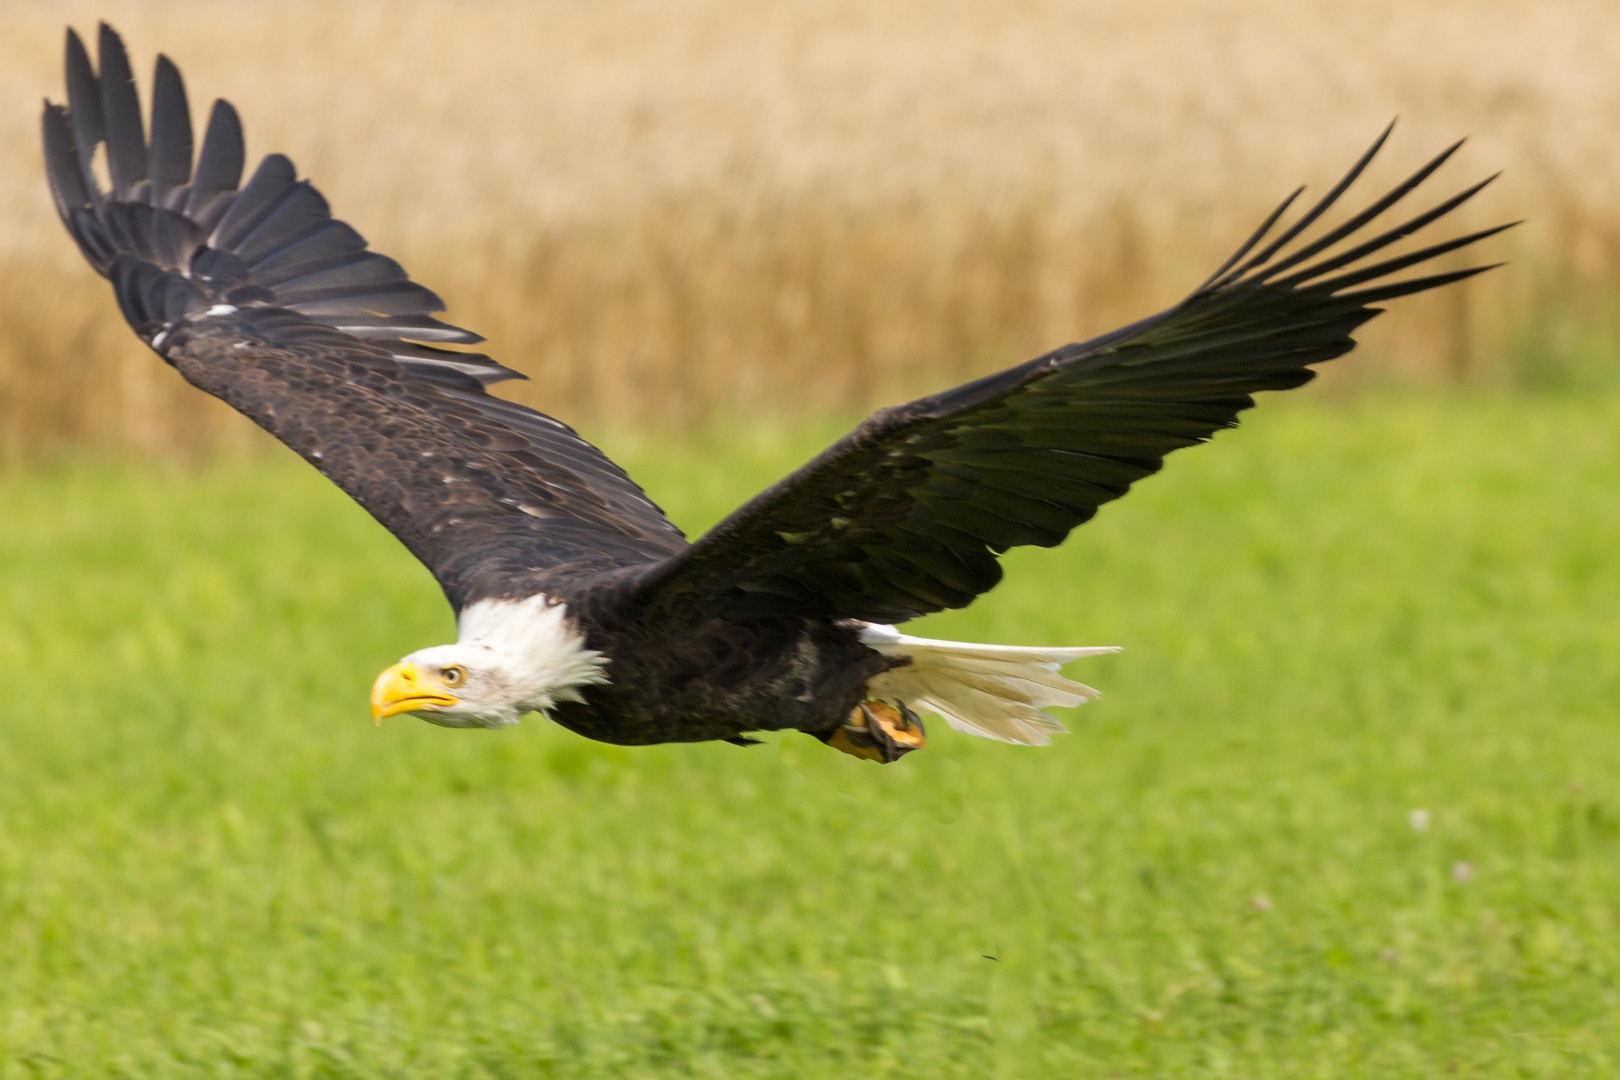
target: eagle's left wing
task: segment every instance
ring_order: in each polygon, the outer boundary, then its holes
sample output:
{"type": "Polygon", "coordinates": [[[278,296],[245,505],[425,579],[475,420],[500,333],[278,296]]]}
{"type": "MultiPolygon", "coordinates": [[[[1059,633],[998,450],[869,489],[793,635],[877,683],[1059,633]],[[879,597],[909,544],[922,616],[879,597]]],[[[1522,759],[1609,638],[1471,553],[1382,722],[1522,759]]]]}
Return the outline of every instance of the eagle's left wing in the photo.
{"type": "Polygon", "coordinates": [[[892,623],[965,604],[1000,581],[999,556],[1014,545],[1054,546],[1136,482],[1158,470],[1169,451],[1203,442],[1254,404],[1254,392],[1298,387],[1315,376],[1310,366],[1349,352],[1354,330],[1379,312],[1378,302],[1455,282],[1487,268],[1478,266],[1390,282],[1389,277],[1500,232],[1491,228],[1367,265],[1358,264],[1455,209],[1490,181],[1477,184],[1382,234],[1359,240],[1362,229],[1428,178],[1456,149],[1455,145],[1361,212],[1309,242],[1300,237],[1340,197],[1381,146],[1388,130],[1336,187],[1273,240],[1267,238],[1299,191],[1295,192],[1212,278],[1180,304],[1146,320],[930,397],[881,411],[801,469],[764,492],[642,578],[640,600],[652,607],[730,612],[783,611],[892,623]]]}
{"type": "Polygon", "coordinates": [[[164,56],[156,62],[150,139],[146,134],[129,62],[118,35],[102,24],[98,75],[78,37],[69,31],[66,54],[68,108],[47,103],[42,121],[48,175],[59,214],[90,263],[112,282],[123,313],[138,335],[193,384],[229,403],[293,449],[368,510],[431,569],[455,607],[525,585],[524,576],[566,564],[605,570],[661,559],[687,546],[681,533],[621,469],[567,426],[545,415],[486,394],[487,384],[520,376],[480,353],[442,348],[482,339],[432,317],[445,305],[391,259],[371,251],[356,230],[331,216],[326,201],[281,154],[266,157],[243,187],[243,135],[234,108],[216,101],[195,165],[190,115],[180,74],[164,56]],[[91,165],[102,146],[111,189],[104,191],[91,165]]]}

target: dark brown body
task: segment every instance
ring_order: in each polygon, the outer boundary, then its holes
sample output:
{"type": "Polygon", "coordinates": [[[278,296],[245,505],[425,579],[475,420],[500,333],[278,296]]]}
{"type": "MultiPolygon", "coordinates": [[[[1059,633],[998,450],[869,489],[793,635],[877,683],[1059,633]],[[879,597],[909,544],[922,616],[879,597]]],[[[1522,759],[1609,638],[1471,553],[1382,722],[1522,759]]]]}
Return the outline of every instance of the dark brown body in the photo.
{"type": "Polygon", "coordinates": [[[693,615],[685,619],[652,618],[626,605],[626,592],[598,586],[574,591],[552,585],[585,635],[587,646],[608,656],[607,684],[582,688],[583,702],[562,703],[552,710],[551,717],[574,732],[601,741],[626,745],[732,739],[751,731],[793,729],[825,734],[844,722],[865,695],[865,682],[896,662],[859,643],[858,624],[815,617],[788,617],[741,620],[693,615]]]}

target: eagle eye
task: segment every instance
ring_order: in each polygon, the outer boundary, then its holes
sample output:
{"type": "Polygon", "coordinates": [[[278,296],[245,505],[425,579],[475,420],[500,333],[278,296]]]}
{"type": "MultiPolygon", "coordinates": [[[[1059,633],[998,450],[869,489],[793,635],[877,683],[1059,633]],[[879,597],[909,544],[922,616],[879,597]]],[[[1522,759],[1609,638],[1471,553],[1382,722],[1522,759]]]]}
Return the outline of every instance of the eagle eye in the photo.
{"type": "Polygon", "coordinates": [[[454,665],[442,668],[441,679],[447,687],[459,687],[466,679],[465,669],[459,666],[454,665]]]}

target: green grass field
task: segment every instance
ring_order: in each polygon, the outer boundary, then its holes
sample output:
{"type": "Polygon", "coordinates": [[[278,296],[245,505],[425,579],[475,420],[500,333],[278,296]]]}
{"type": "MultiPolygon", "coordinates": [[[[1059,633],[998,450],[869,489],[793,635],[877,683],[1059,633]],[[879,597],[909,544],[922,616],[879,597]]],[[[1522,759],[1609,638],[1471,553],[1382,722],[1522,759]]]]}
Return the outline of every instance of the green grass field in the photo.
{"type": "MultiPolygon", "coordinates": [[[[1616,1076],[1620,1062],[1620,400],[1452,398],[1266,404],[1244,429],[1185,455],[1058,550],[1017,553],[1004,586],[974,608],[917,624],[938,637],[1125,646],[1125,653],[1068,669],[1107,692],[1048,750],[1012,748],[936,731],[930,749],[885,769],[838,755],[800,735],[749,750],[718,744],[624,750],[590,743],[534,718],[504,733],[446,731],[404,718],[374,729],[365,710],[370,679],[405,651],[449,638],[453,623],[431,580],[379,527],[311,471],[279,455],[183,471],[104,465],[12,473],[0,488],[0,1077],[1538,1077],[1616,1076]]],[[[606,440],[682,524],[699,529],[835,433],[829,427],[786,437],[708,435],[671,453],[653,436],[606,440]]]]}

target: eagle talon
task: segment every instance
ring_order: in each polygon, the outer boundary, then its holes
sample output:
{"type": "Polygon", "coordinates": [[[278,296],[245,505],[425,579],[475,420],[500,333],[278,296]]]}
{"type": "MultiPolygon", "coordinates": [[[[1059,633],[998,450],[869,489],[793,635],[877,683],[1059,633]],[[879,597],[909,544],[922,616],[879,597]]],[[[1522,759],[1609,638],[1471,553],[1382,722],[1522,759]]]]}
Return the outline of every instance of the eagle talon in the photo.
{"type": "Polygon", "coordinates": [[[826,744],[853,756],[882,763],[892,763],[911,751],[922,748],[926,743],[924,727],[919,717],[902,702],[891,704],[877,700],[872,700],[858,704],[844,724],[821,737],[826,744]]]}

